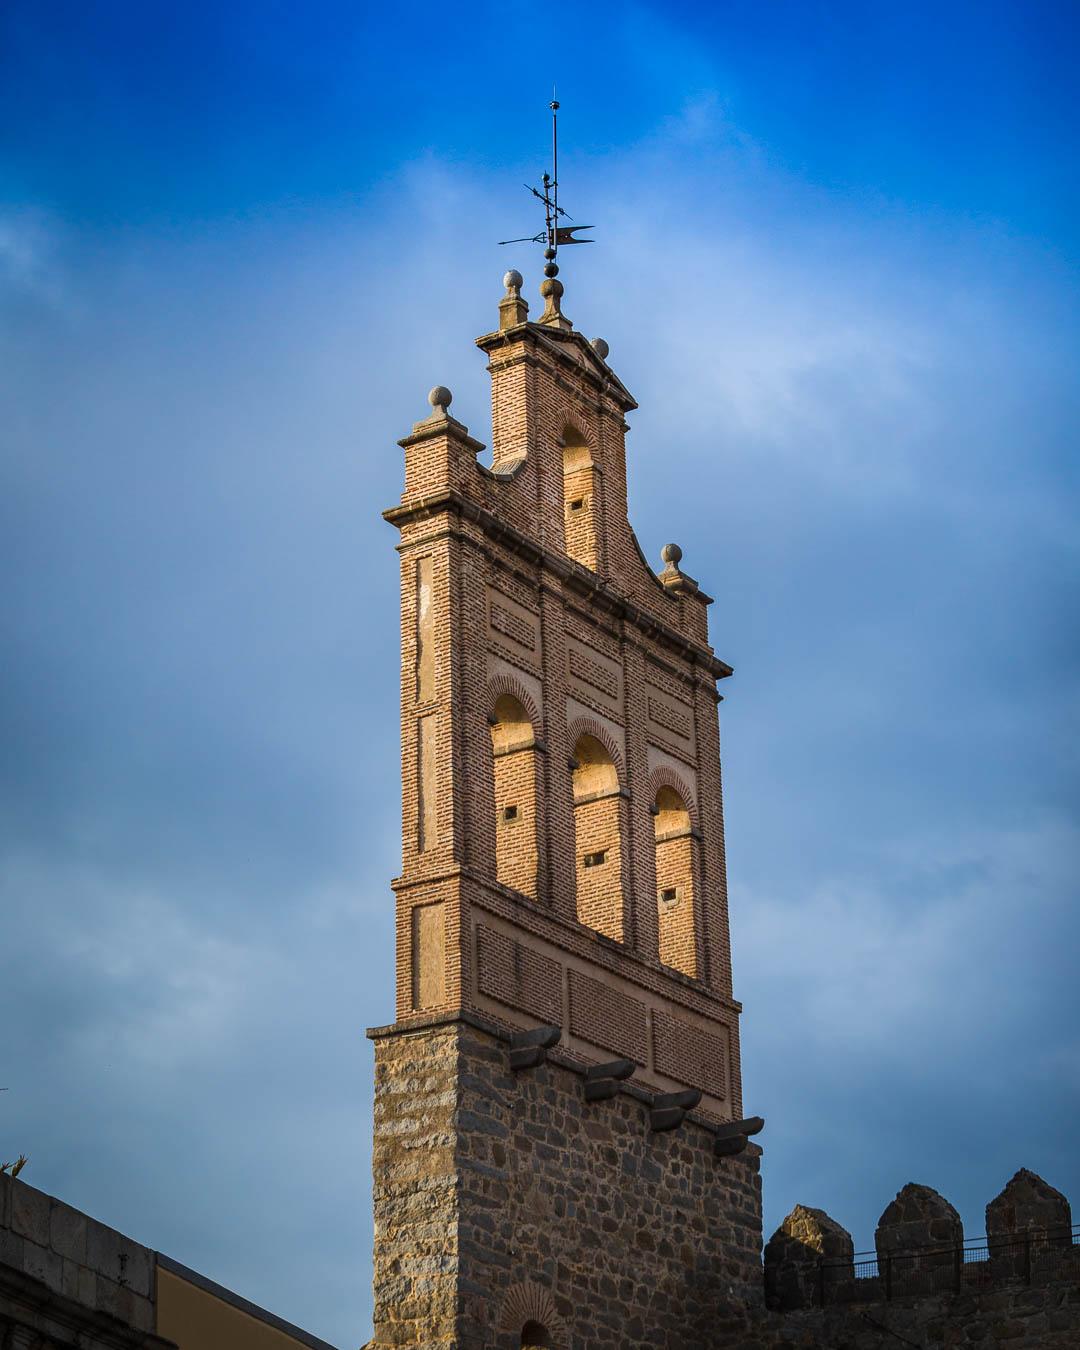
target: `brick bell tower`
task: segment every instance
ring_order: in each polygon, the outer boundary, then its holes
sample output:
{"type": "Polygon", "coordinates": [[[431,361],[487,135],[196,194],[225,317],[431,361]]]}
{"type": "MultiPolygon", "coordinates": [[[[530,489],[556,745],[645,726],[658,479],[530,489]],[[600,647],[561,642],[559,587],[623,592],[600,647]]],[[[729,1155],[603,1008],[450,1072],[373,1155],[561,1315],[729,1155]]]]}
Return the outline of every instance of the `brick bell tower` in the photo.
{"type": "Polygon", "coordinates": [[[607,343],[583,339],[562,312],[563,287],[548,267],[542,315],[530,322],[518,272],[507,272],[497,329],[476,340],[492,375],[492,468],[477,462],[482,447],[450,413],[451,392],[439,386],[428,397],[433,410],[405,439],[405,493],[384,517],[400,531],[403,864],[396,891],[397,1021],[368,1033],[375,1043],[375,1346],[433,1346],[480,1350],[556,1347],[709,1346],[723,1301],[758,1296],[760,1236],[759,1119],[742,1120],[737,1001],[732,998],[716,683],[733,672],[708,646],[706,595],[680,567],[681,549],[667,545],[659,574],[650,569],[628,522],[625,435],[634,400],[609,365],[607,343]]]}

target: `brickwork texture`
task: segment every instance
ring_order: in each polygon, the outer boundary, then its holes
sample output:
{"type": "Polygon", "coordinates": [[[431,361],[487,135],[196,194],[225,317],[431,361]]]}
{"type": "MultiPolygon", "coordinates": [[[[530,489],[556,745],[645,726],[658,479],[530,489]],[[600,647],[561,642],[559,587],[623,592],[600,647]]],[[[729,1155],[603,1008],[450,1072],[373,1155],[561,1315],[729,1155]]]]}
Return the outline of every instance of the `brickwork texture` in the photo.
{"type": "Polygon", "coordinates": [[[499,306],[499,328],[479,339],[492,379],[492,469],[479,462],[481,446],[451,414],[449,390],[432,390],[432,411],[405,439],[405,489],[399,505],[384,513],[400,534],[401,578],[402,872],[397,881],[397,1021],[405,1023],[455,1011],[470,1011],[511,1029],[536,1025],[539,1007],[564,1030],[564,1049],[586,1062],[614,1053],[637,1060],[636,1082],[655,1091],[702,1090],[702,1111],[720,1121],[742,1112],[737,1003],[732,999],[717,713],[717,681],[732,673],[707,644],[706,596],[670,556],[659,573],[645,562],[626,516],[626,419],[636,405],[598,348],[575,332],[552,296],[540,322],[529,322],[521,292],[511,285],[499,306]],[[548,997],[537,998],[529,969],[550,973],[548,997]],[[509,952],[517,962],[514,973],[484,967],[509,952]],[[702,1063],[702,1045],[724,1062],[702,1063]],[[498,930],[513,936],[513,945],[491,940],[498,930]]]}
{"type": "Polygon", "coordinates": [[[561,312],[561,285],[544,282],[545,312],[532,323],[515,273],[508,273],[496,330],[477,340],[492,378],[492,468],[477,459],[482,447],[450,413],[450,391],[432,389],[431,411],[405,439],[404,495],[385,517],[398,529],[401,578],[402,871],[397,881],[397,1022],[377,1035],[374,1149],[376,1346],[664,1345],[705,1344],[721,1298],[760,1298],[759,1148],[717,1158],[716,1128],[742,1115],[737,1005],[731,990],[716,683],[732,672],[708,646],[705,593],[677,566],[682,552],[668,546],[659,574],[644,559],[627,519],[625,417],[636,405],[607,362],[607,347],[584,340],[561,312]],[[558,1055],[511,1069],[512,1038],[550,1027],[558,1055]],[[586,1074],[615,1058],[623,1062],[603,1100],[585,1099],[586,1074]],[[665,1102],[669,1126],[654,1129],[653,1108],[665,1102]]]}

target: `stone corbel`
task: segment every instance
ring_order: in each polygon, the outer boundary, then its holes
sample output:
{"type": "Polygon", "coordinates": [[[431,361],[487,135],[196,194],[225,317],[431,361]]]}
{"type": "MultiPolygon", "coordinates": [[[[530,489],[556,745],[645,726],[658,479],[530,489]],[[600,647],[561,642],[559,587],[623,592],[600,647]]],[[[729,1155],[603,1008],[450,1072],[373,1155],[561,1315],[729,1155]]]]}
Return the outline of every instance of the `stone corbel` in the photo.
{"type": "Polygon", "coordinates": [[[727,1122],[715,1128],[714,1156],[718,1158],[733,1156],[745,1150],[750,1136],[759,1133],[764,1126],[764,1119],[760,1117],[752,1117],[737,1121],[727,1122]]]}
{"type": "Polygon", "coordinates": [[[677,1128],[683,1121],[687,1111],[694,1109],[700,1102],[703,1093],[696,1089],[687,1089],[677,1092],[659,1095],[653,1099],[650,1109],[650,1129],[654,1132],[663,1132],[677,1128]]]}
{"type": "Polygon", "coordinates": [[[620,1083],[630,1078],[638,1067],[634,1061],[629,1059],[622,1059],[589,1066],[585,1073],[584,1096],[587,1103],[611,1099],[617,1095],[620,1083]]]}
{"type": "Polygon", "coordinates": [[[547,1051],[555,1046],[561,1039],[561,1027],[548,1025],[526,1031],[512,1033],[510,1045],[510,1068],[515,1071],[534,1068],[546,1062],[547,1051]]]}

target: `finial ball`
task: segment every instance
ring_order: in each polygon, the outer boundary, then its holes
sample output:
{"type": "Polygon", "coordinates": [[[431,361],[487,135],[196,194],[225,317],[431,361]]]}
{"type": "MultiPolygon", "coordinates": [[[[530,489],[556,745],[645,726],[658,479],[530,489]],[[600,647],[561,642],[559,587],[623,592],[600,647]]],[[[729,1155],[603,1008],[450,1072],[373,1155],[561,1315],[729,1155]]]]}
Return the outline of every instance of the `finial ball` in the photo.
{"type": "Polygon", "coordinates": [[[509,291],[520,289],[523,283],[523,279],[522,274],[515,269],[511,269],[506,272],[503,278],[504,287],[509,291]]]}
{"type": "Polygon", "coordinates": [[[439,385],[431,389],[428,396],[428,401],[433,408],[442,409],[444,410],[449,407],[452,401],[452,393],[447,387],[439,385]]]}
{"type": "Polygon", "coordinates": [[[545,259],[549,260],[554,260],[556,257],[556,250],[552,247],[545,248],[544,255],[545,259]]]}
{"type": "Polygon", "coordinates": [[[683,557],[683,552],[680,546],[674,543],[669,543],[664,545],[661,551],[661,558],[664,563],[676,568],[683,557]]]}
{"type": "Polygon", "coordinates": [[[546,277],[552,278],[558,275],[559,270],[558,265],[554,262],[547,262],[544,267],[544,273],[546,277]]]}
{"type": "Polygon", "coordinates": [[[549,279],[542,282],[539,289],[541,296],[546,299],[553,296],[556,300],[560,299],[564,293],[564,288],[562,283],[556,279],[549,279]]]}
{"type": "Polygon", "coordinates": [[[591,345],[597,354],[602,360],[606,360],[609,354],[609,344],[602,338],[597,337],[592,340],[591,345]]]}

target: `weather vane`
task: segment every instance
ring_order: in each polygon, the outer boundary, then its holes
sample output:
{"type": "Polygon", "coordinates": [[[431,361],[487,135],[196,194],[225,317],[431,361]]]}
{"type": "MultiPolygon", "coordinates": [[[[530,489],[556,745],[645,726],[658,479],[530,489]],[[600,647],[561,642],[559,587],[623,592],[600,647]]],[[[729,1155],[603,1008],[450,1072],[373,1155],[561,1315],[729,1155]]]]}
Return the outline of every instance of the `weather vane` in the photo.
{"type": "MultiPolygon", "coordinates": [[[[559,245],[585,244],[595,240],[574,237],[577,231],[594,228],[589,225],[560,225],[560,219],[569,221],[573,219],[558,203],[558,164],[557,115],[560,105],[555,97],[553,89],[553,96],[550,106],[552,117],[552,173],[544,172],[542,179],[543,191],[527,184],[525,189],[544,204],[545,216],[544,230],[538,234],[498,242],[502,245],[524,242],[542,243],[546,245],[544,255],[550,265],[554,265],[559,245]]],[[[556,275],[557,268],[548,275],[556,275]]]]}

